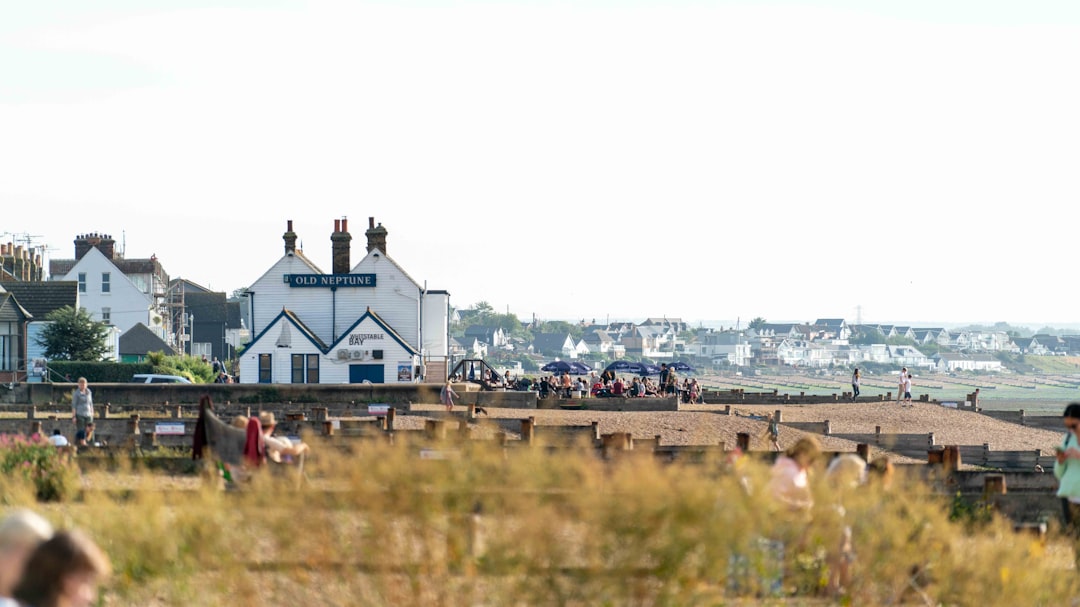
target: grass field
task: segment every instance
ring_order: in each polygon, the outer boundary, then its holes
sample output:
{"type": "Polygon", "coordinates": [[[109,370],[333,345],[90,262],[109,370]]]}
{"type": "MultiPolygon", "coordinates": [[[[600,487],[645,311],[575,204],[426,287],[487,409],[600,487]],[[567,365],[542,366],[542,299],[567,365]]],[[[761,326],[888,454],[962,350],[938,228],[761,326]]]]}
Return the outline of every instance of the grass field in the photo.
{"type": "Polygon", "coordinates": [[[692,606],[697,605],[1067,605],[1080,591],[1070,548],[1052,530],[1047,542],[1015,531],[987,507],[960,512],[915,481],[901,478],[856,489],[828,483],[820,467],[811,478],[815,505],[808,511],[790,511],[769,498],[767,466],[752,457],[701,465],[661,464],[651,457],[596,458],[587,450],[549,455],[545,450],[528,450],[509,458],[490,444],[477,444],[446,460],[420,460],[417,446],[364,443],[341,454],[316,440],[316,453],[302,478],[294,468],[272,476],[264,473],[239,491],[219,491],[214,483],[176,485],[166,478],[134,473],[87,476],[83,496],[41,506],[12,478],[0,479],[6,504],[35,506],[58,525],[84,528],[104,546],[117,572],[105,586],[103,604],[111,606],[246,605],[692,606]],[[838,593],[829,590],[845,528],[850,528],[855,557],[851,581],[838,593]]]}

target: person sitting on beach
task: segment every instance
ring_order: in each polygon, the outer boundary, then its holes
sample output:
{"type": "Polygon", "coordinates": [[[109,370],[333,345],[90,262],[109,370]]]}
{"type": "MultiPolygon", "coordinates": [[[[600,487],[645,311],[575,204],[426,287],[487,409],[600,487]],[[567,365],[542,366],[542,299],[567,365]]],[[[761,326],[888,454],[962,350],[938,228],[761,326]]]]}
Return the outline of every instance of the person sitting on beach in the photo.
{"type": "Polygon", "coordinates": [[[644,382],[644,386],[645,390],[644,392],[645,396],[658,396],[658,387],[654,384],[650,378],[645,378],[644,382]]]}
{"type": "Polygon", "coordinates": [[[65,447],[70,445],[69,440],[64,436],[59,428],[53,430],[53,434],[49,437],[49,442],[53,445],[59,447],[65,447]]]}
{"type": "Polygon", "coordinates": [[[612,385],[611,391],[613,396],[624,396],[626,391],[626,387],[624,382],[621,377],[617,377],[612,385]]]}
{"type": "Polygon", "coordinates": [[[267,458],[276,463],[291,462],[293,457],[297,457],[310,451],[308,445],[302,442],[293,443],[289,438],[281,436],[277,437],[272,435],[277,424],[273,412],[264,412],[259,413],[259,419],[262,429],[267,458]]]}

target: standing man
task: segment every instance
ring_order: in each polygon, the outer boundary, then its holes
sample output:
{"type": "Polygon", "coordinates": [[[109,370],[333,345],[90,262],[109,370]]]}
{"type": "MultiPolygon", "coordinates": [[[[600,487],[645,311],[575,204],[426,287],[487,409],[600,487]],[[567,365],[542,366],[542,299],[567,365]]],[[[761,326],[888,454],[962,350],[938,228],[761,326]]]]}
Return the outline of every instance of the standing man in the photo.
{"type": "Polygon", "coordinates": [[[912,387],[912,382],[913,376],[909,371],[903,383],[904,389],[904,400],[905,406],[913,407],[911,391],[912,387]]]}
{"type": "Polygon", "coordinates": [[[87,381],[85,377],[80,377],[77,381],[77,387],[72,394],[72,412],[73,420],[76,425],[76,431],[85,431],[88,424],[92,423],[94,413],[93,406],[92,393],[88,386],[87,381]]]}
{"type": "Polygon", "coordinates": [[[661,363],[661,369],[659,377],[659,385],[660,391],[664,391],[666,393],[668,382],[668,377],[671,371],[669,369],[666,363],[661,363]]]}
{"type": "Polygon", "coordinates": [[[897,396],[896,404],[901,404],[903,399],[904,387],[905,389],[908,372],[906,366],[901,369],[898,385],[897,396]]]}

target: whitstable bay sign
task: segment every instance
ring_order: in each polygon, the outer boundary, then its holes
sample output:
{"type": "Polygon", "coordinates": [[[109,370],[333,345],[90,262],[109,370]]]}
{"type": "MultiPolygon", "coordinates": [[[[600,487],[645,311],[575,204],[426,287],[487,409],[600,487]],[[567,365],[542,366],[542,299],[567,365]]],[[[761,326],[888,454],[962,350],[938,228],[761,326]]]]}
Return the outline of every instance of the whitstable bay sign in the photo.
{"type": "Polygon", "coordinates": [[[376,287],[376,274],[284,274],[284,281],[291,287],[311,287],[326,288],[349,287],[376,287]]]}

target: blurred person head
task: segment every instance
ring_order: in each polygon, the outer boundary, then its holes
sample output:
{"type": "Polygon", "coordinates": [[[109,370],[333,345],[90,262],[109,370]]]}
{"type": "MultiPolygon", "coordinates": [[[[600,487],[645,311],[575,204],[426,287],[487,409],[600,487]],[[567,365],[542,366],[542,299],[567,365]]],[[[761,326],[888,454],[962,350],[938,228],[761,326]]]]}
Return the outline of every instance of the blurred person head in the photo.
{"type": "Polygon", "coordinates": [[[858,454],[846,453],[836,456],[829,464],[826,471],[826,477],[836,488],[853,488],[865,483],[867,472],[867,463],[858,454]]]}
{"type": "Polygon", "coordinates": [[[1063,415],[1063,423],[1068,430],[1080,437],[1080,433],[1076,432],[1080,426],[1080,402],[1074,402],[1068,404],[1065,409],[1063,415]]]}
{"type": "Polygon", "coordinates": [[[811,435],[800,437],[785,453],[785,455],[795,461],[801,469],[807,469],[813,465],[821,455],[821,446],[819,441],[811,435]]]}
{"type": "Polygon", "coordinates": [[[868,473],[867,478],[868,482],[878,484],[885,488],[890,487],[894,474],[894,466],[892,462],[888,457],[878,456],[871,461],[866,469],[868,473]]]}
{"type": "Polygon", "coordinates": [[[88,607],[97,601],[97,585],[111,573],[111,566],[107,557],[91,539],[79,530],[66,530],[58,532],[50,539],[40,544],[31,554],[26,564],[24,576],[14,589],[13,597],[22,602],[37,607],[88,607]]]}
{"type": "Polygon", "coordinates": [[[232,426],[241,429],[246,429],[247,425],[248,425],[249,417],[245,415],[237,415],[232,419],[231,424],[232,426]]]}
{"type": "Polygon", "coordinates": [[[18,581],[22,576],[26,562],[32,552],[42,542],[52,537],[54,528],[47,520],[30,510],[15,510],[0,522],[0,596],[9,597],[18,581]]]}

